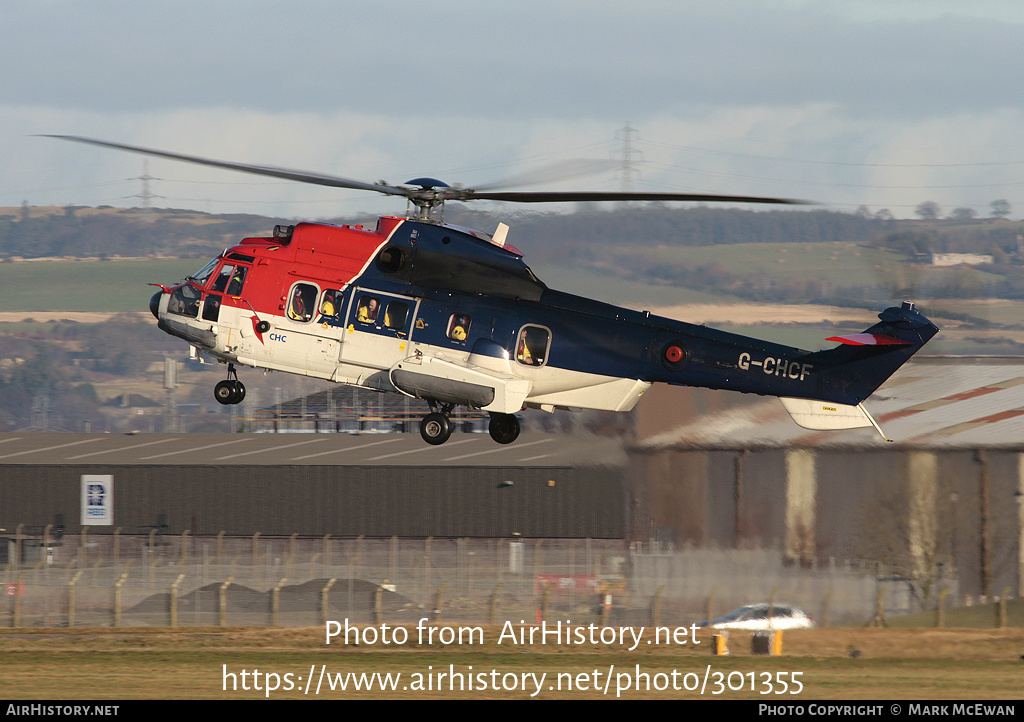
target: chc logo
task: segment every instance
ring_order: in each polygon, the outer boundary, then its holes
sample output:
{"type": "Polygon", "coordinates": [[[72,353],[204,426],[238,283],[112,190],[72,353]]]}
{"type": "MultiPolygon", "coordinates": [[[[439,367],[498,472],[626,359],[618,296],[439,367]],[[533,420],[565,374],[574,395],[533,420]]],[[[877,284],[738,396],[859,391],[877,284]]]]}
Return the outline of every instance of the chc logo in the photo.
{"type": "Polygon", "coordinates": [[[90,483],[87,488],[87,506],[103,506],[105,494],[105,489],[102,484],[90,483]]]}
{"type": "Polygon", "coordinates": [[[269,334],[269,339],[273,341],[278,341],[283,343],[286,342],[286,335],[278,333],[269,334]]]}

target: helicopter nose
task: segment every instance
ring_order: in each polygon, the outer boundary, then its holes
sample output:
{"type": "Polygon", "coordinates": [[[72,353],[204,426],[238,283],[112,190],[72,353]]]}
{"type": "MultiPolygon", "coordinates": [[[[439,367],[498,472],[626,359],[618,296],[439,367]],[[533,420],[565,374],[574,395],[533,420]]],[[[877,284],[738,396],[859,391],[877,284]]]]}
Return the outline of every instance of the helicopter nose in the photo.
{"type": "Polygon", "coordinates": [[[159,291],[151,297],[149,304],[149,308],[154,317],[159,318],[158,312],[159,310],[160,297],[163,295],[163,291],[159,291]]]}

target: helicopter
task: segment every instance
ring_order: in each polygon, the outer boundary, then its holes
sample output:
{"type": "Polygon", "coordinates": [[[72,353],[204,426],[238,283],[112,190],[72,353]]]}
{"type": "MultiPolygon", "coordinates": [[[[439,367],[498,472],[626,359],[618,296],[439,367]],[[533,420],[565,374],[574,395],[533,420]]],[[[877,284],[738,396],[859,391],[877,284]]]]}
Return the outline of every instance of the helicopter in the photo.
{"type": "Polygon", "coordinates": [[[49,135],[54,138],[317,185],[365,190],[407,199],[405,216],[381,216],[374,227],[307,222],[275,226],[270,236],[244,238],[180,283],[160,287],[148,304],[161,329],[228,365],[226,378],[215,385],[214,396],[222,404],[239,404],[246,395],[237,367],[274,369],[426,400],[430,410],[420,421],[420,435],[428,444],[441,445],[452,435],[451,413],[458,405],[489,412],[489,435],[500,444],[514,443],[521,429],[516,413],[524,409],[629,411],[655,382],[778,396],[796,423],[804,428],[826,430],[872,427],[886,438],[862,402],[939,331],[910,301],[880,312],[879,321],[861,333],[829,337],[835,348],[809,351],[632,310],[548,288],[525,263],[522,253],[506,242],[509,228],[502,222],[491,234],[443,222],[446,201],[488,200],[526,203],[640,200],[783,204],[804,203],[782,198],[697,194],[626,192],[512,192],[455,187],[425,176],[402,184],[368,183],[330,175],[217,160],[76,136],[49,135]]]}

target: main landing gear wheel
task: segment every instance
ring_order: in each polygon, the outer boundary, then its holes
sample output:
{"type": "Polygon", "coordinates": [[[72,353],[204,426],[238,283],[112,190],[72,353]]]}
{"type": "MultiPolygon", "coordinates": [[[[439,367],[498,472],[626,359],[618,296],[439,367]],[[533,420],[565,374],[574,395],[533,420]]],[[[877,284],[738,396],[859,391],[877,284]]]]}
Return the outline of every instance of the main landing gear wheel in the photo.
{"type": "Polygon", "coordinates": [[[445,443],[450,437],[452,433],[452,428],[448,416],[442,413],[433,412],[428,414],[421,420],[420,427],[421,438],[429,444],[434,445],[439,445],[445,443]]]}
{"type": "Polygon", "coordinates": [[[244,385],[240,381],[234,380],[225,380],[220,382],[215,386],[214,393],[215,399],[222,404],[228,405],[239,404],[245,398],[246,392],[244,385]]]}
{"type": "Polygon", "coordinates": [[[239,404],[245,398],[246,392],[245,386],[238,379],[233,364],[229,364],[228,373],[228,379],[220,382],[215,386],[214,393],[215,398],[219,403],[227,405],[239,404]]]}
{"type": "Polygon", "coordinates": [[[507,414],[497,413],[491,415],[488,430],[490,435],[493,440],[500,444],[509,444],[513,442],[518,438],[521,429],[519,421],[513,414],[507,414]]]}

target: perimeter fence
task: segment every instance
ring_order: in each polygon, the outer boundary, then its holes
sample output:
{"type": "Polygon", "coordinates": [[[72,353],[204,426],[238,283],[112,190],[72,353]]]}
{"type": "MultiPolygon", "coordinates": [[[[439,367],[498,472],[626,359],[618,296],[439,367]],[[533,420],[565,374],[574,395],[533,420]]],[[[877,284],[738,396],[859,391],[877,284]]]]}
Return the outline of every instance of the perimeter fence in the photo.
{"type": "Polygon", "coordinates": [[[8,627],[107,626],[305,626],[346,619],[353,623],[411,624],[425,618],[433,622],[495,623],[545,620],[583,623],[686,626],[750,603],[771,602],[804,608],[822,624],[853,624],[917,609],[905,582],[888,578],[874,566],[840,565],[812,568],[786,564],[776,549],[721,550],[677,549],[661,544],[626,543],[619,540],[392,538],[209,537],[165,536],[154,533],[147,535],[80,535],[53,539],[21,537],[9,541],[4,578],[6,594],[0,612],[8,627]]]}

